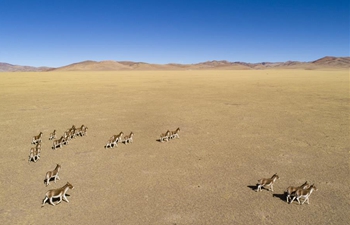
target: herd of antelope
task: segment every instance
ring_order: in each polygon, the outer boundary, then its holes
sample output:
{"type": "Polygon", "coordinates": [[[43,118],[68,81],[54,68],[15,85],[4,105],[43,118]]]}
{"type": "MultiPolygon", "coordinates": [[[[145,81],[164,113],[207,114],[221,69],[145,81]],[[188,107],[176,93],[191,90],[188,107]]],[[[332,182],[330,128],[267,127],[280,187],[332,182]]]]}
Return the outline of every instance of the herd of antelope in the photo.
{"type": "MultiPolygon", "coordinates": [[[[61,138],[54,140],[56,137],[56,129],[50,135],[49,140],[53,140],[53,144],[52,149],[56,149],[58,147],[62,148],[63,145],[68,145],[69,141],[79,136],[86,136],[88,127],[83,125],[77,129],[74,125],[72,127],[65,131],[61,138]]],[[[50,204],[54,206],[57,204],[61,203],[62,200],[69,202],[67,198],[66,192],[70,189],[74,188],[68,181],[63,187],[56,189],[52,189],[46,192],[45,197],[42,202],[42,208],[48,200],[50,204]],[[59,198],[59,201],[55,204],[53,201],[54,198],[59,198]]],[[[40,132],[39,135],[33,136],[32,140],[32,144],[35,144],[36,146],[30,149],[30,152],[28,162],[36,162],[40,159],[40,155],[43,132],[40,132]]],[[[61,165],[57,164],[54,170],[47,172],[44,181],[47,187],[50,183],[50,179],[54,179],[54,183],[56,183],[56,180],[61,180],[58,174],[60,169],[61,169],[61,165]]]]}
{"type": "Polygon", "coordinates": [[[108,140],[106,145],[103,147],[108,148],[118,147],[118,143],[124,143],[126,145],[133,142],[133,138],[134,134],[133,132],[130,132],[130,134],[123,137],[124,133],[122,132],[121,131],[118,135],[114,135],[108,140]]]}
{"type": "MultiPolygon", "coordinates": [[[[305,183],[301,185],[296,187],[292,186],[289,186],[285,192],[286,196],[286,202],[290,204],[296,199],[297,200],[299,204],[304,204],[306,201],[308,205],[309,203],[309,198],[313,191],[317,191],[318,190],[314,184],[310,185],[309,185],[307,181],[305,183]],[[300,199],[301,197],[305,200],[301,203],[299,199],[300,199]]],[[[264,187],[268,187],[268,190],[273,192],[273,186],[275,182],[279,179],[279,177],[276,172],[271,178],[265,178],[259,179],[257,185],[257,190],[255,191],[261,191],[263,186],[264,187]]]]}
{"type": "MultiPolygon", "coordinates": [[[[313,191],[317,191],[318,190],[314,184],[310,185],[307,181],[305,183],[297,187],[289,186],[285,192],[286,198],[286,202],[290,204],[296,199],[300,205],[305,203],[309,204],[309,198],[313,191]],[[302,197],[304,201],[299,201],[302,197]]],[[[61,138],[54,140],[56,137],[56,129],[50,135],[49,140],[53,140],[53,144],[52,149],[61,148],[69,143],[69,141],[79,136],[85,136],[87,133],[87,127],[83,125],[77,129],[74,125],[72,127],[65,131],[61,138]]],[[[56,189],[52,189],[47,192],[42,202],[42,208],[48,200],[50,204],[54,206],[53,198],[59,198],[58,205],[62,200],[69,202],[66,195],[67,190],[75,188],[68,182],[63,187],[56,189]]],[[[109,138],[104,148],[109,148],[118,147],[118,143],[123,143],[126,145],[133,142],[134,133],[132,132],[128,135],[123,136],[123,132],[120,133],[109,138]]],[[[39,135],[33,137],[32,142],[36,146],[30,149],[30,152],[28,162],[37,162],[40,158],[41,145],[43,133],[40,131],[39,135]]],[[[274,191],[273,188],[274,183],[279,179],[279,177],[276,172],[271,178],[263,178],[258,180],[256,192],[261,191],[264,187],[269,191],[274,191]]],[[[61,165],[57,164],[54,170],[47,172],[44,181],[47,187],[49,184],[52,178],[56,184],[56,180],[61,180],[58,174],[61,168],[61,165]]],[[[160,135],[159,141],[162,142],[171,140],[176,138],[180,138],[179,135],[180,128],[178,128],[174,131],[168,130],[160,135]]]]}
{"type": "MultiPolygon", "coordinates": [[[[68,144],[70,140],[74,139],[78,136],[84,136],[88,133],[87,132],[88,127],[81,125],[82,126],[77,128],[73,125],[71,128],[67,129],[64,133],[60,138],[53,141],[53,144],[52,149],[61,148],[63,146],[68,144]]],[[[56,138],[56,130],[54,130],[50,135],[49,141],[50,140],[52,140],[56,138]]]]}
{"type": "Polygon", "coordinates": [[[41,145],[42,138],[43,134],[41,131],[38,136],[33,136],[31,144],[36,144],[36,147],[32,147],[30,150],[30,152],[28,162],[32,162],[30,161],[36,162],[40,159],[41,145]]]}
{"type": "MultiPolygon", "coordinates": [[[[58,139],[56,139],[56,129],[50,135],[49,140],[53,140],[53,144],[52,149],[61,148],[69,143],[70,140],[74,139],[79,136],[86,136],[88,127],[83,125],[77,128],[73,125],[72,127],[66,130],[62,136],[58,139]]],[[[66,192],[70,189],[75,188],[68,181],[63,187],[56,189],[52,189],[47,191],[44,198],[42,202],[42,208],[47,201],[54,206],[62,202],[62,200],[69,202],[67,198],[66,192]],[[53,201],[54,198],[59,198],[59,201],[55,204],[53,201]]],[[[109,148],[118,147],[118,143],[123,143],[126,145],[133,142],[134,133],[132,132],[128,135],[122,136],[125,134],[121,131],[118,135],[114,135],[109,139],[104,147],[109,148]]],[[[32,144],[35,144],[36,146],[31,148],[30,151],[28,162],[37,162],[40,158],[41,145],[43,133],[40,131],[39,135],[33,136],[32,140],[32,144]]],[[[54,179],[54,184],[58,180],[60,180],[59,173],[61,166],[60,164],[57,164],[54,170],[47,172],[45,176],[44,182],[47,187],[50,183],[50,180],[54,179]]],[[[170,139],[179,138],[179,134],[180,128],[178,128],[174,131],[167,131],[165,135],[161,134],[160,140],[162,143],[165,139],[167,141],[170,139]]]]}
{"type": "Polygon", "coordinates": [[[160,136],[160,137],[159,141],[162,142],[166,141],[167,142],[172,139],[177,138],[179,138],[179,134],[180,128],[178,128],[174,131],[167,130],[164,134],[163,132],[160,136]]]}
{"type": "MultiPolygon", "coordinates": [[[[42,207],[44,206],[48,199],[49,201],[49,203],[54,206],[60,203],[61,203],[62,199],[68,203],[69,202],[67,198],[66,191],[67,193],[68,189],[73,189],[74,187],[68,181],[63,187],[56,189],[52,189],[47,191],[45,195],[45,197],[42,202],[42,207]],[[59,200],[56,204],[53,202],[53,198],[59,198],[59,200]]],[[[48,186],[51,179],[53,178],[55,183],[56,183],[56,180],[60,180],[59,176],[58,175],[60,168],[61,170],[61,165],[57,164],[54,170],[50,171],[47,172],[45,178],[44,183],[45,181],[46,186],[48,186]]]]}

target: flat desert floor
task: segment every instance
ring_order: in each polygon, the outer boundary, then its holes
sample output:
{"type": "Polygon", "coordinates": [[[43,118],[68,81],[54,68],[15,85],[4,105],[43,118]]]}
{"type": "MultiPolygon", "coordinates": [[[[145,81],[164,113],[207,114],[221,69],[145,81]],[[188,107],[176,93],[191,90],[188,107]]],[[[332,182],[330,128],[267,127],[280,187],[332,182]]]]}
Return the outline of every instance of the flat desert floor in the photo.
{"type": "Polygon", "coordinates": [[[59,72],[19,73],[0,73],[0,132],[1,152],[0,175],[0,224],[6,224],[170,224],[347,224],[350,218],[349,169],[349,71],[282,70],[228,71],[199,71],[59,72]],[[307,181],[319,189],[311,194],[310,205],[286,204],[284,192],[287,187],[300,185],[307,181]],[[49,135],[55,128],[60,136],[73,125],[78,126],[84,124],[89,128],[87,135],[72,140],[61,149],[52,150],[49,135]],[[69,203],[63,202],[55,206],[48,204],[40,206],[47,190],[62,187],[68,180],[75,188],[67,192],[69,203]],[[111,135],[121,132],[134,132],[134,144],[119,144],[118,148],[105,149],[104,146],[111,135]],[[27,163],[32,137],[43,131],[41,158],[38,162],[27,163]],[[274,193],[266,190],[255,192],[257,179],[270,177],[277,172],[280,178],[275,182],[274,193]],[[60,180],[45,187],[44,180],[46,172],[54,169],[57,163],[61,164],[60,180]],[[163,143],[157,141],[159,135],[168,129],[173,130],[181,128],[180,138],[163,143]]]}

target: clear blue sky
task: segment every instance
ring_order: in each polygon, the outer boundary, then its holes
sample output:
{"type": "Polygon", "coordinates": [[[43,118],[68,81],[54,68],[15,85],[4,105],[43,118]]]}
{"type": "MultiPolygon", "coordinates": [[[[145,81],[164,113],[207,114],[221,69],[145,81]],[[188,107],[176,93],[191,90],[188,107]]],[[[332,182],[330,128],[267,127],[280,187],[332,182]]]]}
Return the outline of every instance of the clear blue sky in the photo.
{"type": "Polygon", "coordinates": [[[291,60],[310,61],[326,56],[349,56],[349,31],[350,9],[348,0],[209,0],[96,0],[0,0],[0,61],[18,65],[58,67],[86,60],[113,60],[120,61],[125,60],[155,63],[196,63],[211,60],[220,60],[254,62],[270,61],[274,62],[291,60]]]}

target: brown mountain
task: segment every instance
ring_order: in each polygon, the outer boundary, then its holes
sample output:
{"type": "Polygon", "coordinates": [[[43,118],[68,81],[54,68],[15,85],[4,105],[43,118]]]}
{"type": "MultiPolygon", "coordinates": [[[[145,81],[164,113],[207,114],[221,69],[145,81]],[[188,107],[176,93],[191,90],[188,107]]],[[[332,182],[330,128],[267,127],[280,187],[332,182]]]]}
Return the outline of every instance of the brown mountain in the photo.
{"type": "Polygon", "coordinates": [[[223,61],[219,61],[213,60],[215,61],[210,61],[194,64],[176,64],[172,63],[166,64],[151,64],[142,62],[122,61],[116,62],[118,61],[103,61],[99,62],[93,61],[85,61],[78,63],[71,64],[67,66],[61,67],[54,69],[59,71],[63,70],[68,71],[77,71],[77,70],[81,71],[90,70],[94,71],[115,70],[178,70],[201,69],[251,69],[248,63],[243,63],[223,61]]]}
{"type": "Polygon", "coordinates": [[[321,58],[310,63],[317,65],[331,67],[349,68],[350,62],[350,57],[335,57],[328,56],[321,58]]]}
{"type": "Polygon", "coordinates": [[[121,64],[121,63],[114,61],[103,61],[99,62],[93,61],[85,61],[77,63],[76,63],[54,69],[54,70],[67,71],[91,71],[98,70],[102,71],[115,70],[121,70],[130,69],[129,66],[121,64]]]}
{"type": "Polygon", "coordinates": [[[22,71],[25,72],[35,71],[33,72],[40,71],[46,71],[52,68],[46,67],[38,67],[26,66],[14,65],[7,63],[1,63],[0,61],[0,72],[18,72],[22,71]]]}
{"type": "Polygon", "coordinates": [[[209,61],[201,63],[196,64],[192,64],[191,68],[196,69],[232,69],[243,70],[250,69],[252,68],[252,64],[239,62],[229,62],[225,60],[218,61],[214,60],[213,61],[209,61]]]}
{"type": "Polygon", "coordinates": [[[65,66],[56,68],[23,66],[13,65],[6,63],[0,63],[0,72],[9,71],[107,71],[130,70],[202,70],[207,69],[234,70],[265,69],[341,69],[350,68],[350,57],[335,57],[327,56],[317,60],[309,62],[290,61],[282,62],[268,62],[256,63],[234,62],[230,62],[225,60],[217,61],[218,60],[209,61],[193,64],[177,64],[173,63],[165,64],[152,64],[143,62],[121,61],[86,61],[75,63],[65,66]]]}
{"type": "Polygon", "coordinates": [[[266,69],[312,69],[335,68],[350,68],[350,57],[325,57],[315,61],[309,62],[290,61],[282,62],[267,62],[257,63],[235,62],[230,62],[225,60],[217,61],[218,60],[209,61],[193,64],[176,64],[172,63],[166,64],[152,64],[143,62],[121,61],[103,61],[99,62],[93,61],[86,61],[72,64],[67,66],[54,69],[55,70],[77,70],[81,71],[88,70],[96,71],[101,70],[198,70],[209,69],[232,70],[266,69]]]}

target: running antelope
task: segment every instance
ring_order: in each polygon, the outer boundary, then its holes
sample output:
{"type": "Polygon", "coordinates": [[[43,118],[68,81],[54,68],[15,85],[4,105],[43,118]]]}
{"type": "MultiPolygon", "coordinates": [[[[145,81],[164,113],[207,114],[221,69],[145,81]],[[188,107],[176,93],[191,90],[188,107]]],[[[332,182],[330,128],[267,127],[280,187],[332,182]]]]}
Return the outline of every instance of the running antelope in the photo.
{"type": "Polygon", "coordinates": [[[160,137],[160,142],[164,142],[165,139],[165,141],[169,141],[169,140],[171,133],[168,129],[166,132],[161,134],[160,137]]]}
{"type": "Polygon", "coordinates": [[[37,160],[41,159],[40,158],[41,148],[36,148],[35,151],[36,149],[35,155],[37,160]]]}
{"type": "Polygon", "coordinates": [[[35,154],[36,160],[39,160],[40,159],[41,145],[42,144],[38,143],[35,148],[35,154]]]}
{"type": "Polygon", "coordinates": [[[40,135],[34,136],[33,135],[32,144],[35,144],[41,142],[41,137],[42,139],[43,133],[41,132],[38,134],[40,135]]]}
{"type": "Polygon", "coordinates": [[[110,138],[105,146],[105,148],[113,148],[114,146],[118,147],[118,143],[122,141],[122,137],[124,133],[122,132],[121,131],[118,135],[114,135],[110,138]]]}
{"type": "Polygon", "coordinates": [[[50,134],[49,140],[52,140],[56,138],[56,130],[55,130],[51,133],[50,134]]]}
{"type": "Polygon", "coordinates": [[[72,127],[68,129],[65,133],[68,137],[68,139],[72,139],[75,138],[75,132],[76,128],[75,125],[72,125],[72,127]]]}
{"type": "Polygon", "coordinates": [[[180,128],[178,128],[174,131],[171,131],[170,136],[171,139],[173,139],[177,137],[178,138],[179,138],[179,134],[178,134],[180,130],[180,128]]]}
{"type": "Polygon", "coordinates": [[[72,127],[68,129],[68,131],[73,130],[77,129],[76,128],[75,125],[72,125],[72,127]]]}
{"type": "Polygon", "coordinates": [[[77,135],[81,136],[84,136],[85,134],[83,133],[85,133],[87,129],[88,128],[83,125],[80,126],[82,127],[76,128],[75,132],[75,136],[79,136],[77,135]]]}
{"type": "Polygon", "coordinates": [[[300,189],[305,189],[309,188],[309,185],[307,181],[305,183],[298,187],[290,186],[288,187],[286,191],[287,195],[286,200],[288,204],[289,200],[291,200],[291,195],[294,195],[297,190],[300,189]]]}
{"type": "Polygon", "coordinates": [[[36,147],[32,147],[30,150],[30,152],[28,162],[33,161],[35,162],[40,159],[41,144],[39,143],[37,143],[36,147]]]}
{"type": "Polygon", "coordinates": [[[33,146],[30,150],[29,159],[28,160],[28,164],[31,160],[32,161],[36,162],[37,161],[35,155],[35,149],[33,146]]]}
{"type": "Polygon", "coordinates": [[[105,147],[108,148],[113,148],[114,147],[114,143],[116,139],[117,141],[117,137],[116,136],[118,135],[113,135],[108,141],[105,147]]]}
{"type": "Polygon", "coordinates": [[[54,140],[53,143],[52,149],[54,149],[54,151],[57,147],[62,148],[63,143],[64,144],[67,144],[68,142],[67,138],[66,138],[62,136],[61,137],[61,138],[57,140],[54,140]]]}
{"type": "Polygon", "coordinates": [[[125,135],[124,138],[124,142],[125,144],[130,143],[134,142],[133,141],[133,138],[134,134],[132,131],[129,135],[125,135]]]}
{"type": "Polygon", "coordinates": [[[82,126],[75,129],[73,133],[74,138],[77,136],[81,136],[82,129],[84,126],[83,124],[82,126]]]}
{"type": "Polygon", "coordinates": [[[87,133],[88,127],[84,126],[84,128],[82,130],[81,136],[83,136],[87,135],[87,133]]]}
{"type": "Polygon", "coordinates": [[[305,202],[306,200],[308,205],[309,203],[309,198],[312,193],[315,189],[316,192],[318,190],[316,186],[315,187],[313,183],[309,188],[305,189],[299,189],[296,191],[294,196],[290,203],[291,204],[294,200],[295,198],[298,202],[300,204],[298,205],[306,203],[305,202]],[[304,201],[301,203],[299,199],[301,198],[304,198],[304,201]]]}
{"type": "Polygon", "coordinates": [[[257,191],[261,191],[261,187],[266,187],[264,186],[270,187],[269,191],[271,190],[273,193],[273,185],[276,180],[280,178],[279,177],[276,172],[276,174],[275,174],[270,178],[263,178],[259,180],[258,179],[258,184],[257,191]]]}
{"type": "Polygon", "coordinates": [[[122,140],[122,136],[125,134],[122,132],[120,132],[117,136],[116,142],[121,142],[122,140]]]}
{"type": "Polygon", "coordinates": [[[68,190],[69,189],[74,189],[73,185],[71,185],[68,181],[67,184],[60,188],[56,189],[52,189],[48,191],[47,192],[44,199],[43,199],[41,208],[42,207],[44,206],[47,200],[49,200],[49,203],[54,206],[56,205],[53,203],[53,198],[60,198],[58,202],[56,204],[57,204],[61,203],[62,199],[68,203],[69,202],[67,198],[66,193],[68,190]]]}
{"type": "Polygon", "coordinates": [[[47,172],[45,177],[46,181],[46,186],[50,185],[49,184],[50,179],[53,178],[54,178],[54,182],[56,183],[56,179],[60,180],[59,175],[58,176],[59,171],[61,168],[61,167],[58,163],[56,167],[53,171],[49,171],[47,172]]]}
{"type": "Polygon", "coordinates": [[[72,130],[68,130],[64,132],[63,137],[67,140],[71,140],[72,138],[73,136],[74,138],[74,131],[72,130]]]}
{"type": "Polygon", "coordinates": [[[118,135],[114,135],[110,138],[108,139],[110,140],[108,140],[106,145],[103,147],[107,148],[111,148],[113,144],[113,148],[114,147],[113,143],[114,141],[117,137],[116,136],[118,135]]]}

